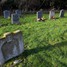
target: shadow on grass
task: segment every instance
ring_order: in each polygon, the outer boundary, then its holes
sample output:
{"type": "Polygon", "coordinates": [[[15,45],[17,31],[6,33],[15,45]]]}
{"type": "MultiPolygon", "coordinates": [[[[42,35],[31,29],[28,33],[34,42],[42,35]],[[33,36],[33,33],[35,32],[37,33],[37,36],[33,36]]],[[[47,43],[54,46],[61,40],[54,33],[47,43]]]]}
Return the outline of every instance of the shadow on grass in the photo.
{"type": "Polygon", "coordinates": [[[58,17],[61,18],[67,18],[67,16],[63,16],[65,17],[58,17]]]}
{"type": "MultiPolygon", "coordinates": [[[[21,59],[23,59],[23,60],[26,59],[29,55],[32,55],[35,54],[41,51],[45,51],[47,50],[50,51],[56,48],[57,46],[59,49],[60,47],[67,46],[67,41],[64,42],[61,42],[61,43],[57,43],[58,44],[52,45],[50,44],[48,46],[44,46],[44,47],[37,47],[37,48],[30,49],[29,50],[28,49],[24,51],[24,53],[21,54],[21,55],[15,58],[11,59],[11,60],[15,60],[15,59],[20,57],[21,59]],[[25,58],[23,59],[23,58],[25,58]]],[[[49,62],[48,60],[44,59],[45,62],[45,65],[46,67],[50,66],[51,67],[52,63],[49,62]]],[[[64,63],[58,60],[57,62],[60,63],[62,66],[65,66],[65,67],[67,66],[67,64],[64,63]]],[[[46,52],[46,55],[47,57],[50,57],[46,52]]],[[[5,63],[8,63],[10,60],[5,63]]],[[[43,60],[42,60],[43,61],[43,60]]]]}
{"type": "Polygon", "coordinates": [[[0,27],[7,26],[9,25],[7,24],[1,24],[0,27]]]}
{"type": "Polygon", "coordinates": [[[59,19],[59,17],[57,17],[54,19],[59,19]]]}
{"type": "Polygon", "coordinates": [[[46,50],[44,51],[48,50],[49,50],[49,51],[54,49],[56,47],[60,48],[61,47],[67,45],[67,41],[59,43],[58,43],[54,45],[49,44],[48,46],[40,47],[34,48],[29,50],[25,50],[23,54],[24,54],[25,57],[27,57],[27,56],[35,54],[41,51],[42,51],[46,50]]]}
{"type": "Polygon", "coordinates": [[[67,18],[67,16],[65,16],[62,18],[67,18]]]}
{"type": "Polygon", "coordinates": [[[64,63],[60,61],[56,61],[58,62],[63,65],[61,66],[63,67],[67,67],[67,64],[64,63]]]}
{"type": "MultiPolygon", "coordinates": [[[[41,51],[46,51],[46,50],[50,51],[56,48],[57,46],[60,50],[60,47],[67,46],[67,41],[63,42],[61,42],[54,45],[49,44],[48,46],[40,47],[35,48],[27,50],[26,49],[22,55],[25,59],[26,58],[31,55],[35,54],[41,51]]],[[[47,67],[48,66],[51,65],[49,66],[53,65],[53,64],[49,62],[49,61],[44,59],[44,60],[46,64],[47,67]],[[47,64],[48,64],[49,65],[47,65],[47,64]]],[[[67,64],[62,62],[58,60],[57,59],[58,63],[62,64],[61,65],[66,67],[67,65],[67,64]]],[[[45,55],[50,58],[51,58],[48,54],[47,56],[47,52],[45,55]]],[[[61,51],[63,54],[62,50],[61,51]]],[[[43,60],[42,59],[42,61],[43,61],[43,60]]]]}

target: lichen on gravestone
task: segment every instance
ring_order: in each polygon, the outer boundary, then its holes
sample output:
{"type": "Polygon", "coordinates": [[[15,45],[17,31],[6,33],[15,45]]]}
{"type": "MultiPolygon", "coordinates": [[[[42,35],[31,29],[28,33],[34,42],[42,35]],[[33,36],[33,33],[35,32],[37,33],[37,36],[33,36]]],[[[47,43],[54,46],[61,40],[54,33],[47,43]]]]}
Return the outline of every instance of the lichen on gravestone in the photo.
{"type": "Polygon", "coordinates": [[[10,32],[5,33],[1,39],[0,37],[0,64],[2,64],[9,60],[10,59],[19,55],[22,53],[23,53],[24,49],[23,39],[22,34],[23,33],[19,30],[13,32],[12,33],[10,32]],[[6,52],[5,53],[5,51],[6,51],[6,52]]]}

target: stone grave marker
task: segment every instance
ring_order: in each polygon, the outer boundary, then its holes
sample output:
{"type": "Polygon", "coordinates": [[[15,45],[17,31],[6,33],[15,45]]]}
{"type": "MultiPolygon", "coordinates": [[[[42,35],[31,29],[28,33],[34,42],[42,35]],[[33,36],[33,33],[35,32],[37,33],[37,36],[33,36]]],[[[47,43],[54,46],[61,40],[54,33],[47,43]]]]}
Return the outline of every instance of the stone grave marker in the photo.
{"type": "Polygon", "coordinates": [[[3,10],[4,16],[4,18],[8,18],[6,19],[10,18],[10,11],[6,10],[4,12],[3,10]]]}
{"type": "Polygon", "coordinates": [[[63,9],[61,10],[60,11],[59,17],[64,17],[64,10],[63,9]]]}
{"type": "Polygon", "coordinates": [[[55,19],[55,13],[54,9],[53,9],[49,11],[49,19],[55,19]]]}
{"type": "Polygon", "coordinates": [[[43,17],[43,13],[41,8],[40,11],[37,12],[37,21],[44,21],[46,19],[44,18],[43,17]]]}
{"type": "Polygon", "coordinates": [[[38,11],[37,14],[37,19],[41,19],[42,17],[42,13],[43,15],[42,11],[38,11]]]}
{"type": "Polygon", "coordinates": [[[11,23],[14,24],[19,24],[20,22],[19,23],[19,18],[18,14],[11,14],[11,23]]]}
{"type": "Polygon", "coordinates": [[[3,38],[0,38],[0,65],[1,65],[7,61],[13,58],[14,57],[15,57],[21,54],[22,52],[23,54],[24,48],[23,40],[22,33],[20,30],[18,30],[12,33],[8,32],[9,33],[5,33],[3,38]]]}
{"type": "Polygon", "coordinates": [[[15,10],[15,13],[19,15],[20,17],[21,15],[21,10],[15,10]]]}

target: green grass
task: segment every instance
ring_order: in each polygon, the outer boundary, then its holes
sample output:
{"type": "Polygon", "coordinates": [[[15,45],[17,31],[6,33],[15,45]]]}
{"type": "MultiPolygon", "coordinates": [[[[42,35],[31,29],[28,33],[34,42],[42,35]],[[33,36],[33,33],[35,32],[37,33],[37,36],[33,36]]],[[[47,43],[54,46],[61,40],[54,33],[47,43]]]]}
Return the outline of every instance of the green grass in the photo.
{"type": "Polygon", "coordinates": [[[23,53],[19,56],[10,60],[3,65],[3,67],[10,67],[13,63],[14,60],[22,60],[22,62],[14,66],[15,67],[67,67],[67,13],[65,13],[65,17],[64,18],[60,18],[59,19],[58,14],[56,14],[56,17],[58,17],[58,19],[54,20],[49,20],[48,18],[48,14],[44,14],[44,17],[48,19],[44,22],[37,22],[36,19],[36,15],[34,14],[27,14],[22,16],[24,17],[20,18],[21,25],[13,25],[9,22],[11,22],[9,18],[9,21],[8,19],[4,19],[3,17],[0,17],[0,24],[3,26],[0,26],[0,36],[3,36],[3,33],[8,32],[12,32],[19,29],[20,30],[22,31],[24,40],[24,46],[25,50],[24,53],[23,53]]]}

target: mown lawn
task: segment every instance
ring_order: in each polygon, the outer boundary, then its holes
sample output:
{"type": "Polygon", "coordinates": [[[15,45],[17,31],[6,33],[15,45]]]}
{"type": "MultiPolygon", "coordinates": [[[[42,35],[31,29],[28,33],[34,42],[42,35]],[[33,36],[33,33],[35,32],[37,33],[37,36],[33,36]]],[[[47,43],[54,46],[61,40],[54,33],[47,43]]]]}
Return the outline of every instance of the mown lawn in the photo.
{"type": "Polygon", "coordinates": [[[8,32],[12,32],[19,29],[20,30],[22,31],[24,40],[24,45],[25,49],[24,53],[23,53],[19,56],[10,60],[3,65],[3,67],[9,67],[13,64],[14,60],[22,60],[22,62],[14,66],[15,67],[67,67],[67,13],[65,13],[65,17],[64,18],[60,18],[59,19],[58,14],[57,12],[56,17],[58,19],[54,20],[49,20],[48,18],[48,14],[44,14],[44,17],[48,19],[44,22],[37,22],[36,19],[36,15],[34,14],[27,14],[22,16],[22,18],[20,18],[21,25],[13,25],[9,22],[11,22],[10,19],[5,19],[2,17],[0,17],[0,35],[2,38],[3,34],[3,33],[8,32]]]}

